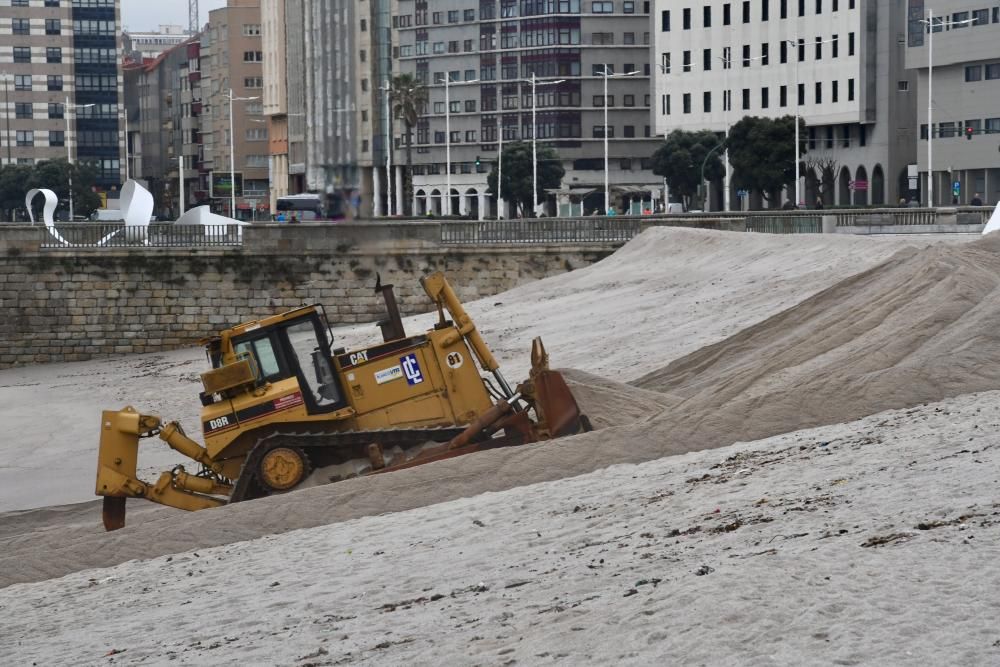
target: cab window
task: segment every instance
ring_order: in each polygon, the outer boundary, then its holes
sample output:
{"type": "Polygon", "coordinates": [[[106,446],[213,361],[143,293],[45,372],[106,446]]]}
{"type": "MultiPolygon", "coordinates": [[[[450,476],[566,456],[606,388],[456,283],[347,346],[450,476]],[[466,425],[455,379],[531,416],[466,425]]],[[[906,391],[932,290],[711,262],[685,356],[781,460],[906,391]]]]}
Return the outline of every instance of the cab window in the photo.
{"type": "Polygon", "coordinates": [[[274,381],[282,377],[281,369],[270,337],[259,338],[259,339],[240,342],[233,347],[238,358],[246,353],[252,355],[255,359],[263,378],[269,381],[274,381]]]}

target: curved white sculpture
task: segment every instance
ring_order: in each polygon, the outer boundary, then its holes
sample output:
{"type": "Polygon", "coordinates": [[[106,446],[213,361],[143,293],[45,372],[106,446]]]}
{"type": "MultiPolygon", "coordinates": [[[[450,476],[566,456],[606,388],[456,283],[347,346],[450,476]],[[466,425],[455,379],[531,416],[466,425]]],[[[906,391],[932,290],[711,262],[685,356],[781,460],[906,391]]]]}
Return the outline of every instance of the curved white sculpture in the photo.
{"type": "Polygon", "coordinates": [[[982,232],[983,235],[999,230],[1000,230],[1000,203],[999,201],[989,220],[985,226],[982,232]]]}
{"type": "Polygon", "coordinates": [[[32,202],[35,196],[40,193],[43,195],[45,202],[43,209],[43,221],[46,226],[52,226],[54,223],[54,214],[58,201],[56,194],[52,190],[35,188],[29,191],[26,196],[25,203],[31,223],[35,223],[32,207],[32,202]]]}
{"type": "Polygon", "coordinates": [[[45,201],[43,208],[43,222],[51,235],[63,245],[70,245],[68,241],[61,236],[55,226],[54,213],[58,203],[58,199],[53,190],[41,188],[31,189],[26,195],[25,202],[31,224],[35,223],[32,206],[32,201],[40,192],[43,196],[45,201]]]}
{"type": "Polygon", "coordinates": [[[234,225],[247,226],[249,223],[212,213],[209,206],[199,206],[189,210],[177,220],[175,224],[182,225],[234,225]]]}
{"type": "MultiPolygon", "coordinates": [[[[130,179],[123,185],[120,196],[120,207],[126,228],[138,228],[142,231],[130,232],[130,237],[138,236],[148,244],[146,235],[153,213],[154,201],[150,192],[134,180],[130,179]]],[[[241,235],[241,228],[249,223],[211,213],[209,206],[200,206],[188,211],[173,224],[186,225],[204,225],[206,235],[219,232],[212,232],[229,225],[237,225],[241,235]]],[[[30,202],[41,192],[46,200],[43,210],[43,220],[50,234],[64,246],[74,245],[60,235],[55,226],[54,215],[58,202],[56,194],[50,189],[32,189],[27,193],[25,202],[32,224],[35,222],[30,202]]],[[[103,246],[121,232],[123,228],[117,228],[94,245],[103,246]]]]}
{"type": "Polygon", "coordinates": [[[153,213],[154,201],[151,193],[134,180],[130,179],[123,185],[120,195],[120,207],[126,227],[148,227],[153,213]]]}

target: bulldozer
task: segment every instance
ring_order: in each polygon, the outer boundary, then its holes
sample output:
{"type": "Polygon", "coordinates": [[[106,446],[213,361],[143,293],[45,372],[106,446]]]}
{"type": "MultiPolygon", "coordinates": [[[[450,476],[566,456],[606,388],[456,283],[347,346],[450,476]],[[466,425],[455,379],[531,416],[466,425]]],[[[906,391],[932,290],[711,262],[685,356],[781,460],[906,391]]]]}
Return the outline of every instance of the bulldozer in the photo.
{"type": "Polygon", "coordinates": [[[530,377],[513,389],[445,276],[439,272],[421,278],[421,285],[437,309],[437,323],[423,334],[409,336],[405,332],[393,288],[377,279],[375,290],[385,301],[386,317],[378,322],[383,342],[359,349],[334,348],[332,330],[322,304],[308,305],[232,327],[202,341],[211,368],[202,374],[201,425],[204,445],[187,436],[178,422],[164,423],[158,416],[142,414],[132,407],[102,413],[96,491],[103,499],[103,523],[108,532],[124,527],[127,498],[142,498],[167,506],[194,511],[293,491],[307,481],[328,483],[366,475],[381,474],[483,450],[538,442],[591,429],[561,374],[549,368],[547,354],[540,338],[532,341],[530,377]],[[152,483],[140,480],[137,473],[139,440],[156,436],[197,465],[197,472],[179,464],[152,483]]]}

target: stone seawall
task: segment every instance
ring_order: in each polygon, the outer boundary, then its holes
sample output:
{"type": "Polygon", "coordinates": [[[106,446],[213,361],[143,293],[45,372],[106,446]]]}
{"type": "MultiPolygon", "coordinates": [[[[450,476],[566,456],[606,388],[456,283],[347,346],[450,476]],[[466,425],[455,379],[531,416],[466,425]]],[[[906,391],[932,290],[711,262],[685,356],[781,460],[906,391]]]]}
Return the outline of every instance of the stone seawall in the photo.
{"type": "Polygon", "coordinates": [[[497,294],[519,284],[592,264],[613,252],[614,246],[443,247],[438,243],[436,225],[266,226],[245,228],[242,248],[42,249],[43,229],[0,225],[0,368],[23,364],[83,360],[95,357],[159,351],[190,345],[228,325],[272,314],[306,303],[323,303],[332,325],[378,321],[384,316],[384,306],[373,290],[378,273],[384,284],[394,284],[403,315],[429,311],[432,307],[419,284],[419,277],[437,270],[444,271],[463,301],[497,294]]]}

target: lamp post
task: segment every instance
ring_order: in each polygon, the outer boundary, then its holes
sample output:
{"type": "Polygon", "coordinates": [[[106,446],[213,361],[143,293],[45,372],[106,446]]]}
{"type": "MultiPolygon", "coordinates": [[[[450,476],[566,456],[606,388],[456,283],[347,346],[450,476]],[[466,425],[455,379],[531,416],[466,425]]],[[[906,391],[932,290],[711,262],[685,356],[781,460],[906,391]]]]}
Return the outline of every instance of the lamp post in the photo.
{"type": "Polygon", "coordinates": [[[498,219],[503,219],[502,179],[503,151],[503,112],[501,107],[498,117],[498,165],[497,188],[497,215],[498,219]]]}
{"type": "MultiPolygon", "coordinates": [[[[390,217],[393,215],[393,185],[392,162],[392,155],[391,112],[390,100],[391,94],[391,82],[386,80],[383,87],[380,88],[384,95],[385,101],[385,140],[386,162],[387,198],[386,214],[390,217]]],[[[377,192],[373,194],[376,199],[379,196],[377,192]]],[[[374,137],[372,143],[374,146],[374,137]]]]}
{"type": "Polygon", "coordinates": [[[445,82],[445,102],[446,124],[446,190],[445,197],[447,204],[443,211],[444,215],[452,216],[451,177],[451,150],[450,127],[450,84],[455,83],[459,85],[464,85],[478,83],[479,79],[452,82],[450,72],[445,72],[444,80],[445,82]]]}
{"type": "Polygon", "coordinates": [[[125,178],[126,182],[130,179],[129,160],[129,143],[128,120],[128,112],[126,108],[123,114],[125,143],[125,178]]]}
{"type": "MultiPolygon", "coordinates": [[[[727,141],[731,125],[732,93],[730,79],[733,59],[732,52],[732,47],[727,47],[728,55],[718,56],[725,72],[725,89],[723,95],[723,106],[725,130],[724,136],[727,141]]],[[[723,209],[727,211],[731,210],[731,196],[730,192],[731,166],[729,162],[728,144],[724,152],[724,198],[723,209]]],[[[744,67],[749,66],[749,62],[763,60],[766,56],[762,55],[743,59],[744,67]]],[[[705,209],[703,200],[703,211],[705,209]]]]}
{"type": "Polygon", "coordinates": [[[236,214],[235,189],[235,161],[234,138],[233,105],[233,101],[250,101],[259,99],[259,96],[247,97],[234,97],[232,88],[230,88],[227,97],[229,104],[230,156],[230,172],[231,180],[230,184],[231,190],[231,203],[230,216],[235,219],[236,214]]]}
{"type": "MultiPolygon", "coordinates": [[[[795,40],[786,40],[787,43],[792,45],[796,48],[795,59],[795,81],[796,107],[794,135],[795,147],[795,207],[802,205],[800,194],[800,140],[799,135],[800,104],[799,87],[800,83],[799,74],[799,62],[804,58],[799,57],[798,50],[800,47],[798,38],[795,40]]],[[[815,42],[815,46],[836,41],[839,38],[835,37],[830,39],[815,42]]],[[[804,40],[801,47],[804,51],[805,45],[804,40]]]]}
{"type": "Polygon", "coordinates": [[[543,86],[550,85],[557,85],[562,83],[566,80],[562,79],[551,81],[545,81],[538,83],[534,71],[531,78],[532,92],[532,151],[533,181],[532,214],[537,216],[538,202],[538,187],[537,164],[537,132],[536,113],[537,107],[536,88],[539,84],[543,86]]]}
{"type": "Polygon", "coordinates": [[[8,164],[12,164],[12,140],[10,126],[9,92],[8,83],[8,79],[9,73],[5,71],[0,74],[3,80],[5,113],[7,145],[7,160],[8,164]]]}
{"type": "Polygon", "coordinates": [[[607,215],[610,208],[609,160],[609,149],[608,136],[609,132],[608,113],[608,79],[611,78],[632,76],[638,74],[639,70],[618,74],[614,74],[610,72],[606,63],[603,70],[603,82],[604,120],[603,133],[604,167],[605,203],[604,215],[607,215]]]}
{"type": "Polygon", "coordinates": [[[701,198],[701,205],[702,211],[706,210],[707,189],[704,184],[705,179],[704,172],[708,159],[720,148],[726,145],[725,141],[720,142],[707,153],[701,165],[700,174],[701,198]]]}
{"type": "Polygon", "coordinates": [[[933,174],[933,141],[934,133],[932,117],[933,111],[932,101],[933,79],[933,37],[935,25],[941,26],[942,31],[945,26],[967,25],[976,22],[975,18],[959,21],[946,21],[940,20],[935,24],[934,20],[933,11],[928,9],[928,19],[921,19],[919,22],[928,26],[928,72],[927,125],[928,129],[927,150],[928,173],[927,178],[928,207],[934,207],[933,174]]]}
{"type": "Polygon", "coordinates": [[[77,105],[71,104],[69,96],[66,96],[64,114],[66,122],[66,132],[65,141],[67,149],[69,197],[69,223],[74,221],[73,177],[73,172],[72,168],[73,162],[71,136],[70,115],[69,113],[70,109],[78,109],[93,108],[96,104],[77,105]]]}

